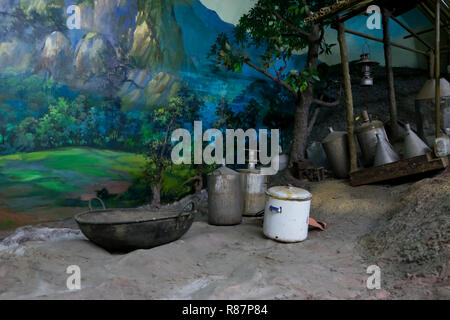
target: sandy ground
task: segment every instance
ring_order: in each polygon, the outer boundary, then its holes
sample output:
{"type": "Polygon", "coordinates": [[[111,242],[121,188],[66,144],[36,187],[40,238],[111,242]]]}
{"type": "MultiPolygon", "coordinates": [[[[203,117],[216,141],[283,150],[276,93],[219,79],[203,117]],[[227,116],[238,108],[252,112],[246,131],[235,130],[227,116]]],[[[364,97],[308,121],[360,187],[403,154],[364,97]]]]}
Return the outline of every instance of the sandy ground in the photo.
{"type": "MultiPolygon", "coordinates": [[[[33,299],[254,299],[450,299],[450,283],[422,275],[413,275],[399,272],[397,266],[366,258],[359,244],[360,238],[370,233],[373,227],[402,196],[410,185],[390,186],[367,186],[352,188],[346,182],[331,180],[324,182],[304,185],[313,193],[311,217],[328,222],[328,228],[326,232],[311,231],[306,241],[294,244],[277,243],[264,237],[262,233],[262,218],[246,218],[242,225],[231,227],[217,227],[208,225],[201,214],[183,239],[149,250],[138,250],[125,255],[113,255],[97,247],[86,240],[73,240],[57,242],[27,242],[15,248],[0,251],[0,299],[28,298],[33,299]],[[78,265],[81,269],[81,290],[69,291],[66,286],[66,268],[70,265],[78,265]],[[381,269],[381,290],[367,290],[367,266],[377,264],[381,269]]],[[[64,226],[75,227],[73,221],[64,226]]]]}

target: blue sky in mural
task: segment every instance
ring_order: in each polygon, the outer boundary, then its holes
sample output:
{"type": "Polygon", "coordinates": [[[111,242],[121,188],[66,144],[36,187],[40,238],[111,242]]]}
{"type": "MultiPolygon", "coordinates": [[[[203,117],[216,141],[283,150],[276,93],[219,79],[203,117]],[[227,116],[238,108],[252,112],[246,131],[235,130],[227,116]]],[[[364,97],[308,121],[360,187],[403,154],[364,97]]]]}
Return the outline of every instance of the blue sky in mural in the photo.
{"type": "Polygon", "coordinates": [[[233,24],[237,24],[241,16],[247,12],[257,0],[200,0],[204,5],[210,9],[216,11],[217,13],[223,21],[228,22],[233,24]]]}

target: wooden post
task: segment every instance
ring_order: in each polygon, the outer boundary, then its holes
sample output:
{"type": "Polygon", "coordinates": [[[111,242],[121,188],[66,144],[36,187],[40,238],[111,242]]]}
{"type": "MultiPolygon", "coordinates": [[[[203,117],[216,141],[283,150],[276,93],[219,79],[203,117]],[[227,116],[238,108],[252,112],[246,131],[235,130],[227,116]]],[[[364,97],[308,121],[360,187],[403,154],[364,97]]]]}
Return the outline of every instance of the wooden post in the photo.
{"type": "Polygon", "coordinates": [[[344,22],[338,22],[338,40],[340,48],[344,85],[345,92],[346,114],[347,123],[348,131],[348,136],[350,159],[350,172],[353,172],[357,170],[357,161],[355,140],[354,133],[354,113],[352,92],[351,83],[349,64],[348,57],[348,53],[346,41],[345,30],[344,22]]]}
{"type": "Polygon", "coordinates": [[[435,125],[436,129],[436,138],[439,138],[441,134],[441,121],[440,98],[440,4],[441,0],[436,0],[436,19],[435,24],[436,32],[435,55],[435,101],[436,121],[435,125]]]}
{"type": "Polygon", "coordinates": [[[398,139],[399,136],[398,131],[398,117],[396,101],[395,93],[394,78],[392,63],[391,45],[390,32],[390,18],[391,14],[385,7],[382,10],[383,36],[384,48],[386,71],[387,80],[388,88],[388,95],[390,110],[390,119],[391,133],[394,141],[398,139]]]}

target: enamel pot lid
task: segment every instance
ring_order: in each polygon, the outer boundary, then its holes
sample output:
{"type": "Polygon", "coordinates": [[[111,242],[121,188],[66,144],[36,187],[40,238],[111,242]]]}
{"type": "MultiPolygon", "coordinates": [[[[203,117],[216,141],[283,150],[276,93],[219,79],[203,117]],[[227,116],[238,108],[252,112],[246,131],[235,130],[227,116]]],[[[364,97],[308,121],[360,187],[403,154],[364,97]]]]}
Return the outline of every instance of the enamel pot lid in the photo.
{"type": "Polygon", "coordinates": [[[267,195],[278,199],[285,200],[307,201],[312,199],[312,194],[306,190],[300,188],[289,186],[277,186],[269,189],[266,192],[267,195]]]}

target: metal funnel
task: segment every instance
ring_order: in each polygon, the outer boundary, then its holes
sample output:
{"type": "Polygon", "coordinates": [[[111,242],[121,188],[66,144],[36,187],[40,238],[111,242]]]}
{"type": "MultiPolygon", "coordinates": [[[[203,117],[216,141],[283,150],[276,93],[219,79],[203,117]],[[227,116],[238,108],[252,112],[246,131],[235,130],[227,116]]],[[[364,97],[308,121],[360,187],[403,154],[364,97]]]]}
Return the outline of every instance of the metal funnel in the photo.
{"type": "Polygon", "coordinates": [[[411,129],[410,124],[406,124],[406,135],[404,141],[404,158],[407,159],[424,155],[428,152],[431,152],[431,150],[411,129]]]}
{"type": "Polygon", "coordinates": [[[396,162],[400,160],[400,158],[394,150],[390,143],[385,139],[384,138],[380,138],[379,134],[376,135],[377,139],[377,144],[374,165],[375,167],[380,166],[391,163],[396,162]]]}
{"type": "MultiPolygon", "coordinates": [[[[425,84],[415,99],[418,100],[424,100],[435,99],[435,88],[436,80],[434,79],[429,79],[425,84]]],[[[450,96],[450,84],[445,78],[441,78],[440,81],[440,97],[445,97],[450,96]]]]}

